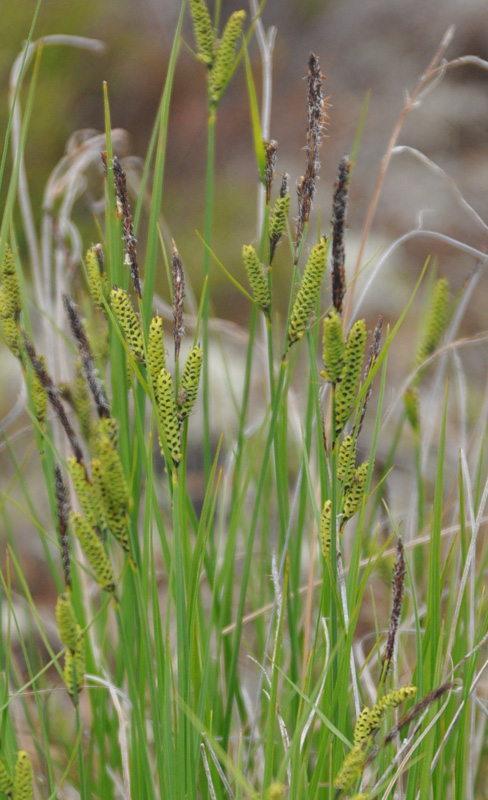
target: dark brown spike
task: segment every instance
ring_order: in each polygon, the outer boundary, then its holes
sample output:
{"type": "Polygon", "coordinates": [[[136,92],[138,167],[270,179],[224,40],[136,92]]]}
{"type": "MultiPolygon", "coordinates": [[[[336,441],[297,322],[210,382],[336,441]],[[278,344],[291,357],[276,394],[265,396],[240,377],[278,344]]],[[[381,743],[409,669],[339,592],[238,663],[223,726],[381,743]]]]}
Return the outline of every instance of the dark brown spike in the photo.
{"type": "Polygon", "coordinates": [[[344,243],[350,173],[351,163],[348,157],[344,156],[341,160],[336,181],[334,185],[332,224],[333,231],[332,236],[332,297],[334,307],[338,313],[342,313],[343,307],[343,300],[346,290],[345,267],[345,252],[344,243]]]}
{"type": "Polygon", "coordinates": [[[104,388],[100,379],[97,374],[93,356],[89,342],[84,329],[83,323],[75,304],[69,295],[63,294],[63,301],[73,335],[77,342],[78,346],[84,374],[93,396],[97,409],[98,413],[101,418],[106,418],[110,416],[110,406],[104,388]]]}
{"type": "MultiPolygon", "coordinates": [[[[114,154],[113,161],[113,177],[118,216],[122,217],[123,233],[123,237],[126,254],[126,262],[129,266],[134,288],[139,298],[143,297],[142,296],[136,248],[137,240],[133,232],[133,222],[128,195],[125,171],[124,171],[118,158],[114,154]]],[[[108,174],[107,155],[107,151],[102,151],[101,156],[104,169],[106,175],[108,174]]]]}
{"type": "Polygon", "coordinates": [[[265,181],[266,185],[266,205],[270,205],[270,200],[277,154],[278,143],[274,140],[270,140],[269,142],[264,142],[266,153],[265,181]]]}
{"type": "Polygon", "coordinates": [[[183,303],[185,295],[185,287],[183,266],[174,240],[172,240],[173,253],[172,266],[173,294],[173,328],[175,351],[175,362],[178,361],[181,343],[182,338],[184,334],[183,317],[183,303]]]}
{"type": "Polygon", "coordinates": [[[67,489],[63,479],[61,469],[58,463],[55,463],[55,491],[57,507],[58,533],[61,551],[61,555],[65,584],[68,590],[71,586],[71,575],[68,531],[68,527],[70,508],[67,489]]]}
{"type": "Polygon", "coordinates": [[[301,177],[297,185],[298,211],[295,248],[298,250],[303,234],[304,226],[308,222],[315,193],[317,179],[320,166],[319,153],[322,138],[328,120],[327,111],[328,107],[327,98],[323,98],[322,83],[324,77],[321,72],[319,62],[315,54],[311,52],[308,65],[308,92],[307,103],[308,107],[307,140],[306,148],[307,156],[307,162],[305,174],[301,177]]]}
{"type": "Polygon", "coordinates": [[[403,543],[401,537],[398,540],[396,558],[392,582],[392,607],[390,616],[387,640],[385,651],[382,661],[382,674],[385,681],[392,663],[403,601],[406,570],[403,543]]]}
{"type": "Polygon", "coordinates": [[[53,382],[42,362],[38,357],[32,344],[24,330],[22,333],[25,349],[34,369],[35,373],[47,392],[48,399],[60,423],[64,429],[73,451],[75,457],[79,462],[83,464],[83,454],[75,432],[68,419],[59,395],[59,391],[53,382]]]}

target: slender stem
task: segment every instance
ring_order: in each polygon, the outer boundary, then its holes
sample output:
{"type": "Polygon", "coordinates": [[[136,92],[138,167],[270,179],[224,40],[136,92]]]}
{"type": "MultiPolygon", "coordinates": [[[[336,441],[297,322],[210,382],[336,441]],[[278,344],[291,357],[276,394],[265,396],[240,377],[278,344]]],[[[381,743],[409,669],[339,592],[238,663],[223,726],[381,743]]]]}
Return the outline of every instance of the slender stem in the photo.
{"type": "Polygon", "coordinates": [[[212,236],[214,192],[215,148],[215,138],[216,110],[211,106],[209,113],[207,131],[207,151],[206,174],[205,209],[204,238],[207,246],[204,251],[203,272],[203,277],[206,287],[205,296],[203,301],[202,324],[202,337],[204,357],[202,368],[203,429],[204,467],[205,478],[207,480],[211,467],[210,416],[209,393],[209,288],[210,251],[212,236]]]}

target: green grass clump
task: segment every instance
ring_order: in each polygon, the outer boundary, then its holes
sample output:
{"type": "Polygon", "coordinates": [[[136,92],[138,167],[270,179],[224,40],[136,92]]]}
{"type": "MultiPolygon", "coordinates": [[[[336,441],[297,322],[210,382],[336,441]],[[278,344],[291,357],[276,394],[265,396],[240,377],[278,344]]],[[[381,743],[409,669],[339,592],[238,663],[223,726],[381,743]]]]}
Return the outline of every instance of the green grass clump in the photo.
{"type": "MultiPolygon", "coordinates": [[[[451,309],[448,280],[435,278],[417,349],[408,342],[404,381],[401,340],[430,261],[396,321],[384,297],[389,324],[372,321],[354,300],[355,276],[346,269],[348,192],[362,148],[341,160],[334,188],[323,186],[316,214],[319,152],[329,113],[318,55],[310,53],[304,109],[306,166],[298,183],[298,207],[294,210],[284,169],[278,198],[273,202],[279,145],[263,131],[251,41],[263,22],[237,10],[221,25],[219,3],[214,18],[204,0],[183,3],[139,196],[131,212],[124,166],[113,152],[108,91],[105,95],[105,214],[97,216],[83,266],[77,249],[57,236],[42,251],[57,253],[50,282],[31,272],[21,245],[28,237],[14,211],[20,162],[13,163],[0,232],[2,358],[18,362],[27,389],[3,425],[2,453],[9,476],[2,490],[1,644],[0,651],[0,794],[13,800],[27,798],[241,800],[401,797],[411,799],[486,797],[486,721],[481,697],[488,627],[488,607],[484,589],[488,547],[482,535],[488,482],[484,442],[488,404],[476,385],[466,390],[461,350],[452,339],[464,309],[462,296],[451,309]],[[198,69],[206,70],[207,87],[201,100],[208,113],[204,224],[192,247],[202,244],[200,298],[192,286],[192,273],[161,221],[166,211],[163,183],[173,84],[189,14],[198,69]],[[223,237],[214,203],[215,134],[235,70],[245,69],[255,161],[260,179],[256,234],[243,231],[235,262],[244,265],[249,292],[221,253],[223,237]],[[249,307],[246,325],[212,316],[214,263],[249,307]],[[332,207],[332,230],[322,229],[324,203],[332,207]],[[156,296],[156,277],[167,274],[167,283],[156,296]],[[478,400],[474,419],[467,408],[470,396],[478,400]],[[332,244],[332,270],[327,269],[329,239],[332,244]],[[453,401],[447,376],[459,389],[453,401]]],[[[20,150],[25,147],[39,63],[30,72],[20,150]]],[[[78,210],[67,202],[80,192],[81,174],[60,203],[74,236],[78,210]]],[[[43,231],[51,229],[55,211],[48,210],[43,231]]],[[[444,69],[441,50],[429,69],[444,69]]]]}

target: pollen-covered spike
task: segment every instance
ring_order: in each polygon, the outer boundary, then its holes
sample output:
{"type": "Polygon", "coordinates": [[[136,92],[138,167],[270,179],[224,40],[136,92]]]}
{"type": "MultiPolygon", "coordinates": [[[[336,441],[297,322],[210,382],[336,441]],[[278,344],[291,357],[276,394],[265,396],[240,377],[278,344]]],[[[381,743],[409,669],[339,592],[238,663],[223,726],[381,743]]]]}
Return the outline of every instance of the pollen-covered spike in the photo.
{"type": "Polygon", "coordinates": [[[134,355],[141,363],[145,363],[145,359],[142,330],[140,322],[135,312],[127,292],[115,286],[110,293],[111,302],[121,326],[125,334],[129,347],[134,355]]]}
{"type": "Polygon", "coordinates": [[[7,243],[5,247],[2,265],[1,284],[3,292],[2,302],[0,310],[0,316],[5,316],[18,320],[22,307],[22,303],[18,276],[12,251],[7,243]]]}
{"type": "Polygon", "coordinates": [[[220,100],[227,84],[231,77],[234,63],[236,45],[241,35],[246,13],[243,9],[232,13],[225,27],[209,73],[209,93],[212,104],[216,106],[220,100]]]}
{"type": "Polygon", "coordinates": [[[341,381],[345,360],[345,348],[342,319],[336,313],[332,312],[324,319],[323,332],[323,349],[322,356],[324,369],[320,374],[328,382],[334,385],[341,381]]]}
{"type": "Polygon", "coordinates": [[[67,650],[65,654],[64,671],[64,679],[68,692],[76,705],[78,700],[78,696],[83,689],[84,677],[86,670],[85,639],[83,635],[80,635],[77,642],[75,651],[67,650]]]}
{"type": "Polygon", "coordinates": [[[30,759],[26,751],[20,750],[17,755],[17,759],[14,772],[13,800],[32,800],[33,796],[32,773],[32,768],[30,759]]]}
{"type": "Polygon", "coordinates": [[[288,347],[302,338],[309,325],[312,312],[319,294],[325,271],[328,245],[326,238],[322,237],[319,243],[312,248],[304,271],[300,287],[293,305],[288,328],[288,347]]]}
{"type": "Polygon", "coordinates": [[[420,365],[434,352],[437,347],[444,330],[448,318],[449,300],[449,281],[445,278],[440,278],[436,283],[431,304],[428,315],[422,340],[418,348],[416,358],[416,364],[420,365]]]}
{"type": "MultiPolygon", "coordinates": [[[[159,375],[157,384],[158,408],[158,414],[167,448],[176,467],[182,458],[180,440],[180,435],[177,404],[175,400],[173,382],[170,374],[166,369],[162,369],[159,375]]],[[[164,450],[161,445],[161,451],[164,456],[164,450]]]]}
{"type": "Polygon", "coordinates": [[[95,575],[96,580],[101,589],[113,593],[115,590],[115,581],[111,563],[101,541],[94,528],[79,514],[72,512],[70,517],[74,532],[80,543],[81,548],[95,575]]]}
{"type": "Polygon", "coordinates": [[[357,468],[353,474],[349,489],[345,496],[343,507],[343,522],[349,521],[359,508],[363,500],[368,470],[370,462],[366,461],[357,468]]]}
{"type": "Polygon", "coordinates": [[[367,737],[356,743],[346,756],[334,781],[334,787],[337,792],[348,793],[362,773],[365,765],[367,752],[372,742],[371,737],[367,737]]]}
{"type": "Polygon", "coordinates": [[[156,393],[157,381],[160,371],[166,367],[163,328],[163,321],[161,316],[158,314],[151,318],[148,337],[148,367],[154,392],[156,393]]]}
{"type": "Polygon", "coordinates": [[[244,245],[242,251],[242,256],[248,279],[254,298],[261,309],[269,318],[271,302],[269,286],[262,267],[256,252],[252,245],[244,245]]]}
{"type": "Polygon", "coordinates": [[[364,320],[357,320],[351,329],[347,340],[345,356],[345,364],[341,381],[337,386],[335,400],[335,425],[336,435],[342,431],[350,415],[357,392],[360,378],[366,339],[366,328],[364,320]]]}
{"type": "Polygon", "coordinates": [[[355,469],[356,451],[356,442],[353,436],[347,434],[344,438],[339,449],[337,471],[337,476],[343,485],[344,493],[350,487],[355,469]]]}
{"type": "Polygon", "coordinates": [[[372,727],[370,710],[366,705],[362,710],[357,719],[354,731],[354,745],[358,744],[370,735],[372,727]]]}
{"type": "Polygon", "coordinates": [[[61,642],[73,652],[76,650],[78,640],[82,632],[80,627],[77,622],[72,604],[71,597],[66,592],[59,596],[56,604],[55,613],[56,621],[61,642]]]}
{"type": "Polygon", "coordinates": [[[70,457],[67,462],[69,471],[77,497],[84,515],[89,524],[94,528],[98,523],[96,498],[94,492],[93,485],[89,482],[84,464],[80,462],[74,457],[70,457]]]}
{"type": "Polygon", "coordinates": [[[210,68],[213,60],[216,35],[213,27],[208,9],[204,0],[190,0],[189,4],[193,23],[194,35],[198,50],[198,58],[210,68]]]}
{"type": "Polygon", "coordinates": [[[95,245],[87,250],[85,257],[85,261],[90,294],[96,308],[105,312],[104,299],[106,302],[109,292],[109,288],[106,273],[102,271],[103,261],[103,251],[100,245],[95,245]]]}
{"type": "Polygon", "coordinates": [[[0,758],[0,792],[10,797],[12,795],[14,783],[6,764],[4,760],[0,758]]]}
{"type": "Polygon", "coordinates": [[[320,519],[320,536],[322,552],[325,558],[327,556],[330,550],[331,540],[331,523],[332,501],[328,498],[324,503],[320,519]]]}
{"type": "Polygon", "coordinates": [[[203,352],[200,346],[196,345],[190,349],[185,364],[178,392],[178,416],[181,422],[189,416],[193,408],[198,393],[203,356],[203,352]]]}

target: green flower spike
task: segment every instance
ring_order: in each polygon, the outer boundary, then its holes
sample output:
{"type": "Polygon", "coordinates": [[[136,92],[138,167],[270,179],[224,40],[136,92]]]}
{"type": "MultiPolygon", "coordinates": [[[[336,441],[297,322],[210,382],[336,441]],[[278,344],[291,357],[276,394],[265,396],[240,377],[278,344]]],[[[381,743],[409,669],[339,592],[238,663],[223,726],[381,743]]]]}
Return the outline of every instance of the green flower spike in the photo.
{"type": "Polygon", "coordinates": [[[110,294],[111,302],[117,317],[126,337],[129,346],[133,354],[141,363],[145,363],[145,359],[142,330],[140,322],[135,312],[128,295],[124,290],[114,286],[110,294]]]}
{"type": "Polygon", "coordinates": [[[156,392],[158,378],[161,371],[166,365],[163,332],[163,321],[160,315],[156,315],[151,319],[148,337],[148,367],[152,382],[154,392],[156,392]]]}
{"type": "Polygon", "coordinates": [[[98,427],[98,439],[106,435],[112,443],[114,447],[118,447],[119,437],[119,422],[113,417],[104,417],[99,420],[98,427]]]}
{"type": "Polygon", "coordinates": [[[190,0],[189,4],[192,18],[195,38],[198,50],[198,58],[210,67],[214,57],[214,48],[216,37],[208,9],[204,0],[190,0]]]}
{"type": "Polygon", "coordinates": [[[320,537],[323,556],[326,557],[330,551],[331,539],[331,523],[332,501],[329,499],[325,501],[320,518],[320,537]]]}
{"type": "Polygon", "coordinates": [[[406,390],[404,396],[405,411],[408,419],[414,431],[418,434],[419,428],[419,401],[418,390],[415,386],[406,390]]]}
{"type": "MultiPolygon", "coordinates": [[[[32,400],[34,407],[36,418],[41,426],[46,420],[48,405],[48,398],[45,386],[35,372],[32,376],[31,390],[32,400]]],[[[40,362],[46,367],[46,361],[43,355],[38,356],[40,362]]]]}
{"type": "Polygon", "coordinates": [[[271,259],[277,244],[281,237],[284,231],[288,217],[290,205],[290,194],[287,193],[282,196],[280,195],[276,200],[270,217],[269,228],[270,247],[272,251],[270,258],[271,259]]]}
{"type": "Polygon", "coordinates": [[[319,295],[322,282],[325,271],[328,245],[326,238],[322,237],[319,243],[312,248],[305,268],[300,286],[291,313],[288,329],[288,347],[303,337],[309,325],[311,315],[316,301],[319,295]]]}
{"type": "Polygon", "coordinates": [[[371,710],[369,714],[370,726],[371,734],[379,728],[387,710],[392,710],[406,700],[411,698],[416,695],[417,689],[415,686],[408,686],[398,688],[400,689],[393,690],[383,697],[371,710]]]}
{"type": "Polygon", "coordinates": [[[225,27],[209,73],[209,93],[212,104],[216,106],[220,100],[228,82],[231,78],[234,64],[235,51],[238,40],[241,35],[244,21],[247,13],[243,10],[232,13],[225,27]]]}
{"type": "Polygon", "coordinates": [[[2,265],[1,285],[2,291],[0,314],[1,318],[8,317],[18,320],[22,307],[19,281],[12,251],[8,244],[6,243],[2,265]]]}
{"type": "Polygon", "coordinates": [[[449,303],[449,283],[447,279],[442,278],[437,281],[435,286],[431,305],[425,327],[425,331],[417,352],[416,359],[416,364],[420,365],[434,352],[437,347],[446,325],[448,317],[449,303]]]}
{"type": "Polygon", "coordinates": [[[61,642],[73,653],[76,651],[78,641],[83,632],[77,622],[70,596],[66,592],[58,597],[55,611],[56,621],[61,642]]]}
{"type": "Polygon", "coordinates": [[[20,750],[17,755],[17,759],[15,767],[13,793],[13,800],[32,800],[33,796],[32,773],[32,768],[30,759],[26,751],[20,750]]]}
{"type": "Polygon", "coordinates": [[[355,469],[356,449],[356,445],[354,437],[350,435],[346,435],[343,440],[340,447],[338,457],[337,475],[343,486],[344,491],[347,492],[347,490],[350,486],[355,469]]]}
{"type": "Polygon", "coordinates": [[[4,297],[0,297],[0,327],[7,346],[15,357],[19,357],[21,350],[21,336],[18,322],[13,317],[7,316],[2,316],[3,304],[4,297]]]}
{"type": "Polygon", "coordinates": [[[98,535],[92,526],[79,514],[72,512],[70,518],[74,532],[80,543],[81,548],[95,575],[96,580],[101,589],[113,593],[115,590],[115,581],[111,563],[109,558],[98,535]]]}
{"type": "Polygon", "coordinates": [[[242,252],[243,260],[247,275],[255,300],[263,312],[269,318],[270,314],[271,298],[268,282],[254,247],[250,245],[244,245],[242,252]]]}
{"type": "Polygon", "coordinates": [[[371,716],[371,711],[366,705],[360,713],[357,719],[354,731],[354,736],[353,741],[355,746],[359,744],[370,735],[372,729],[371,716]]]}
{"type": "Polygon", "coordinates": [[[189,416],[193,408],[198,392],[203,356],[203,352],[200,346],[196,345],[190,349],[185,364],[178,392],[178,417],[181,422],[189,416]]]}
{"type": "Polygon", "coordinates": [[[81,508],[86,519],[92,528],[98,526],[97,509],[97,503],[93,485],[88,481],[84,465],[73,456],[68,459],[68,468],[81,508]]]}
{"type": "Polygon", "coordinates": [[[80,636],[77,642],[76,648],[74,652],[67,650],[65,655],[64,674],[64,679],[68,692],[73,699],[77,698],[83,687],[83,681],[86,670],[85,643],[84,637],[80,636]]]}
{"type": "Polygon", "coordinates": [[[105,311],[104,303],[104,299],[108,296],[109,290],[106,273],[102,273],[100,267],[100,262],[97,253],[102,251],[99,245],[86,250],[85,260],[89,289],[91,297],[96,307],[101,310],[105,311]]]}
{"type": "MultiPolygon", "coordinates": [[[[158,413],[166,444],[175,466],[177,467],[182,457],[180,442],[180,436],[178,415],[178,411],[174,395],[173,381],[169,372],[163,368],[160,373],[157,384],[158,408],[158,413]]],[[[164,451],[161,445],[161,451],[164,456],[164,451]]]]}
{"type": "Polygon", "coordinates": [[[366,340],[366,329],[364,320],[358,320],[351,328],[347,341],[345,355],[345,364],[342,376],[342,380],[337,386],[335,400],[335,427],[336,435],[342,431],[350,415],[360,380],[366,340]]]}
{"type": "Polygon", "coordinates": [[[362,464],[354,471],[349,489],[346,493],[343,506],[343,523],[352,518],[361,505],[364,495],[367,476],[369,466],[369,462],[367,461],[362,464]]]}
{"type": "Polygon", "coordinates": [[[345,349],[342,320],[337,313],[332,312],[324,319],[323,334],[323,356],[324,369],[320,374],[328,382],[334,385],[341,381],[345,360],[345,349]]]}
{"type": "Polygon", "coordinates": [[[79,422],[82,435],[86,442],[90,442],[92,431],[92,418],[90,398],[90,394],[84,372],[83,371],[81,359],[77,357],[75,365],[75,376],[73,396],[72,401],[79,422]]]}
{"type": "Polygon", "coordinates": [[[119,455],[108,437],[104,435],[98,443],[99,458],[94,458],[91,463],[94,486],[98,497],[100,512],[106,526],[130,558],[131,563],[135,568],[135,563],[132,554],[128,532],[129,521],[128,512],[129,494],[119,455]]]}
{"type": "Polygon", "coordinates": [[[3,759],[0,759],[0,792],[10,797],[12,793],[13,789],[13,780],[3,759]]]}
{"type": "Polygon", "coordinates": [[[364,768],[368,750],[372,742],[371,737],[366,737],[353,747],[346,756],[343,762],[334,782],[334,787],[336,792],[348,793],[362,773],[364,768]]]}

